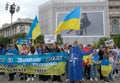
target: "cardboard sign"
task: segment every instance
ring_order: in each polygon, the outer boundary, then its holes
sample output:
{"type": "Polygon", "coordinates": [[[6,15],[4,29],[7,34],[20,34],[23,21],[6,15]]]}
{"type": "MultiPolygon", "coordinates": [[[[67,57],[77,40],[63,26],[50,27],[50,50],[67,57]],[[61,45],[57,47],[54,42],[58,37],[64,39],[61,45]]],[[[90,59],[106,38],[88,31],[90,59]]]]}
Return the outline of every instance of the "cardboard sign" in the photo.
{"type": "Polygon", "coordinates": [[[44,37],[45,44],[51,44],[55,42],[56,40],[56,36],[52,35],[45,35],[45,39],[44,37]]]}
{"type": "Polygon", "coordinates": [[[113,46],[114,44],[114,42],[112,38],[111,40],[109,40],[105,41],[105,45],[108,46],[113,46]]]}

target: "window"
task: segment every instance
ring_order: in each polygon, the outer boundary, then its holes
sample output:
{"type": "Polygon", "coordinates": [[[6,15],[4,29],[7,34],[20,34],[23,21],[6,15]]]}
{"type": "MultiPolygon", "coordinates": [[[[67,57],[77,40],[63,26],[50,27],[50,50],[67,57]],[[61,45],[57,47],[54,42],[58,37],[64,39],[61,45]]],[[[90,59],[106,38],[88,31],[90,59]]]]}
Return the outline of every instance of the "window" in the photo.
{"type": "Polygon", "coordinates": [[[113,19],[112,22],[112,32],[115,33],[119,33],[119,20],[117,19],[113,19]]]}
{"type": "Polygon", "coordinates": [[[11,35],[14,35],[14,27],[15,29],[14,25],[11,30],[12,34],[11,32],[11,35]]]}
{"type": "Polygon", "coordinates": [[[18,33],[17,32],[17,26],[15,26],[14,30],[14,34],[18,33]]]}
{"type": "Polygon", "coordinates": [[[23,25],[21,25],[20,29],[20,33],[26,32],[25,31],[25,26],[23,25]]]}

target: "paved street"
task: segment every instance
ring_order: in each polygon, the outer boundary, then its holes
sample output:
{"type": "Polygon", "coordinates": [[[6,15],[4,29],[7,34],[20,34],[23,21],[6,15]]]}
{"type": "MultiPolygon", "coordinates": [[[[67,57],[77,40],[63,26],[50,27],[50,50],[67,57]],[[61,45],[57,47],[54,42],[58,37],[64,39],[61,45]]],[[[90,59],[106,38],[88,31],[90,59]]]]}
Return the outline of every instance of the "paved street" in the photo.
{"type": "MultiPolygon", "coordinates": [[[[41,81],[38,81],[38,76],[35,77],[35,81],[30,81],[28,82],[24,81],[20,81],[18,76],[14,78],[16,79],[13,81],[8,81],[8,77],[9,76],[5,75],[6,76],[0,79],[0,83],[60,83],[58,82],[53,82],[50,80],[45,82],[41,81]]],[[[106,83],[103,81],[96,81],[98,82],[94,81],[92,82],[87,80],[87,81],[81,83],[106,83]]],[[[120,78],[119,76],[116,80],[108,82],[111,83],[120,83],[120,78]]],[[[68,83],[70,82],[65,82],[65,78],[66,77],[62,76],[63,82],[61,83],[68,83]]],[[[76,83],[77,83],[77,82],[76,81],[76,83]]]]}

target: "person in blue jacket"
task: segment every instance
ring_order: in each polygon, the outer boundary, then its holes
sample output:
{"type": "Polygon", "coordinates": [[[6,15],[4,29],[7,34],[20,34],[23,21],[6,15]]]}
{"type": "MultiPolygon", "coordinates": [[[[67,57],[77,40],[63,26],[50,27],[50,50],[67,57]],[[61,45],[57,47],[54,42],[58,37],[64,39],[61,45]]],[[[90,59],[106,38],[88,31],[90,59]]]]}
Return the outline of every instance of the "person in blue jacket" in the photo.
{"type": "Polygon", "coordinates": [[[18,55],[19,53],[18,49],[15,48],[15,45],[12,44],[10,48],[8,50],[8,54],[11,55],[18,55]]]}
{"type": "Polygon", "coordinates": [[[90,65],[90,80],[93,81],[93,77],[95,81],[98,81],[97,76],[97,66],[99,62],[99,58],[100,58],[97,52],[98,51],[94,51],[94,53],[92,55],[91,59],[92,61],[90,65]]]}
{"type": "Polygon", "coordinates": [[[0,54],[5,55],[6,54],[6,50],[2,44],[0,46],[0,54]]]}
{"type": "Polygon", "coordinates": [[[80,83],[81,83],[82,77],[82,59],[84,54],[82,50],[78,45],[78,42],[76,41],[75,40],[73,45],[70,49],[69,63],[69,78],[71,83],[75,83],[75,81],[80,81],[80,83]]]}
{"type": "MultiPolygon", "coordinates": [[[[106,69],[107,69],[106,73],[109,73],[105,75],[103,75],[104,76],[104,81],[105,81],[105,83],[108,83],[109,82],[109,75],[110,75],[111,70],[109,70],[108,65],[110,65],[110,61],[109,61],[109,53],[105,53],[102,60],[101,60],[101,66],[104,66],[105,67],[106,66],[106,69]]],[[[102,69],[101,69],[101,73],[102,73],[102,69]]],[[[103,74],[104,74],[104,73],[103,74]]]]}
{"type": "Polygon", "coordinates": [[[37,43],[36,46],[36,50],[39,55],[42,54],[42,47],[40,43],[37,43]]]}
{"type": "MultiPolygon", "coordinates": [[[[14,55],[12,56],[17,55],[19,54],[19,51],[14,47],[16,46],[12,44],[10,48],[8,50],[8,54],[10,55],[14,55]]],[[[14,74],[16,73],[12,73],[10,74],[9,75],[9,81],[13,81],[14,79],[14,74]]]]}
{"type": "MultiPolygon", "coordinates": [[[[5,55],[6,54],[6,50],[2,44],[0,46],[0,53],[1,55],[5,55]]],[[[5,73],[3,72],[0,73],[0,78],[4,76],[5,73]]]]}

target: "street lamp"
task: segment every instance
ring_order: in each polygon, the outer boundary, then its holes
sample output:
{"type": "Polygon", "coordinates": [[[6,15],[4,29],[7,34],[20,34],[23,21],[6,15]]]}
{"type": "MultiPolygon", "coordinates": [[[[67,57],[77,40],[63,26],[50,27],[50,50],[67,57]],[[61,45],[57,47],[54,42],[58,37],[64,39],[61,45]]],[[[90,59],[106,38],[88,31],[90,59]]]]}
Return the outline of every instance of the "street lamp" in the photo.
{"type": "Polygon", "coordinates": [[[20,10],[20,6],[17,6],[15,3],[11,4],[7,2],[5,8],[7,11],[8,9],[11,14],[11,25],[12,23],[13,15],[15,12],[19,12],[20,10]]]}
{"type": "MultiPolygon", "coordinates": [[[[13,15],[15,12],[19,12],[20,10],[20,6],[17,6],[15,3],[11,4],[8,2],[7,1],[5,8],[5,10],[10,12],[11,16],[11,30],[12,28],[12,23],[13,15]]],[[[14,42],[14,37],[13,39],[13,44],[14,42]]],[[[14,32],[13,31],[13,33],[14,33],[14,32]]]]}

